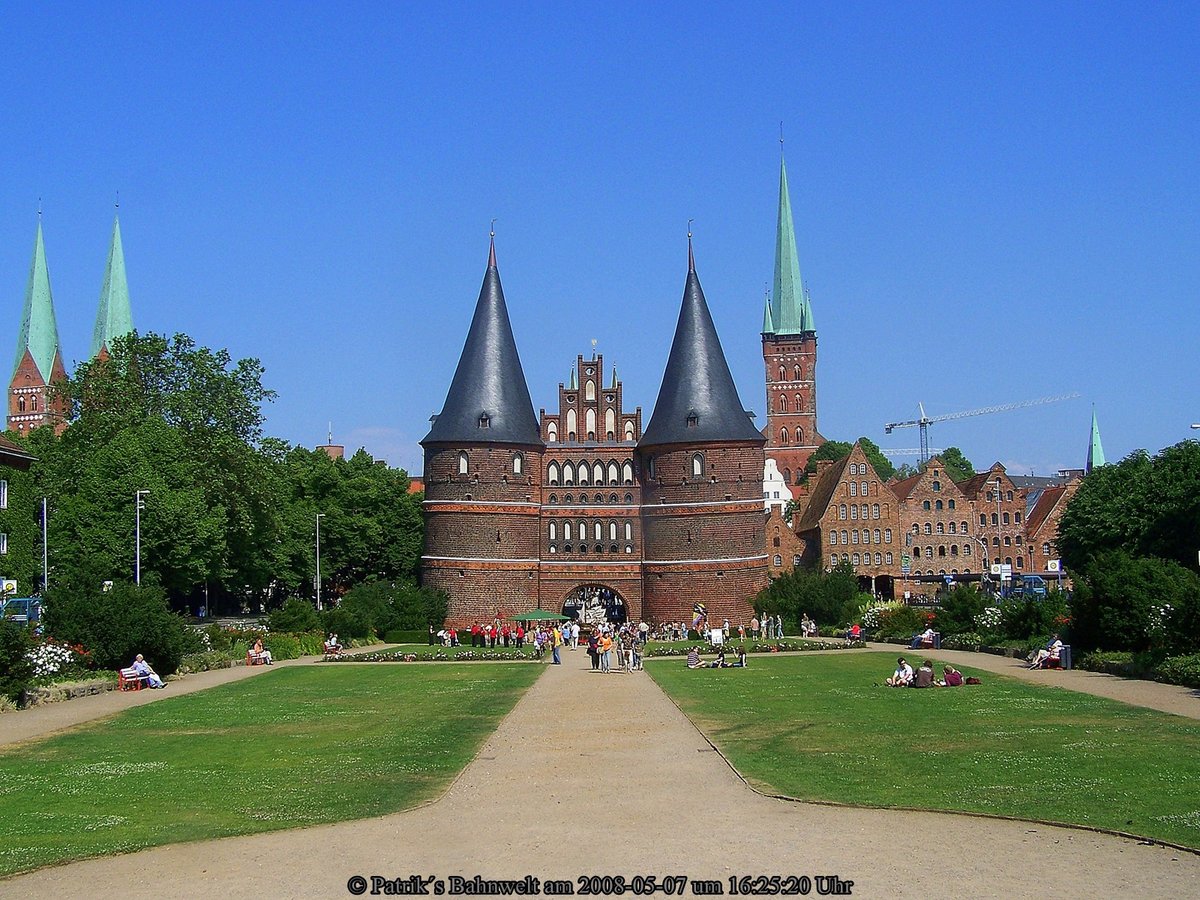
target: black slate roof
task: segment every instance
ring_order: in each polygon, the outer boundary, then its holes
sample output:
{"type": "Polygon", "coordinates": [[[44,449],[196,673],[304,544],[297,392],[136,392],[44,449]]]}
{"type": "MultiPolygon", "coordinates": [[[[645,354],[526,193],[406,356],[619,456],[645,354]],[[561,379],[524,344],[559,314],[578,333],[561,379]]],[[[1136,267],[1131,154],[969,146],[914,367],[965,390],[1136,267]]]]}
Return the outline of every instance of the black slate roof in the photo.
{"type": "Polygon", "coordinates": [[[742,441],[766,442],[740,401],[696,272],[689,247],[689,266],[678,323],[659,394],[650,420],[639,443],[639,447],[684,443],[742,441]]]}
{"type": "Polygon", "coordinates": [[[493,248],[489,256],[489,262],[466,341],[443,408],[421,444],[446,443],[498,443],[532,445],[543,444],[510,324],[493,248]]]}

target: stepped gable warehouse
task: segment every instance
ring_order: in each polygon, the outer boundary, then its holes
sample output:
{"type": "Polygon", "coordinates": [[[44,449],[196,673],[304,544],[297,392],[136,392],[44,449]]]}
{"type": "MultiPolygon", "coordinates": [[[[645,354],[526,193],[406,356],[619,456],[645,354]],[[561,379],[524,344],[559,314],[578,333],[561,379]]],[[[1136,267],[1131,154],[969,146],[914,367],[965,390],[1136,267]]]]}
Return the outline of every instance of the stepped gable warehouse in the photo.
{"type": "Polygon", "coordinates": [[[699,281],[689,240],[689,261],[680,315],[658,399],[643,435],[640,408],[630,414],[622,406],[623,388],[615,373],[605,388],[603,358],[578,357],[567,385],[559,385],[559,412],[535,417],[508,317],[493,247],[471,327],[444,406],[424,440],[426,542],[422,565],[423,582],[450,594],[449,622],[459,624],[506,616],[539,607],[556,612],[577,610],[584,602],[603,602],[611,619],[689,620],[694,602],[705,602],[713,619],[749,620],[753,598],[767,583],[763,502],[764,440],[740,402],[699,281]]]}

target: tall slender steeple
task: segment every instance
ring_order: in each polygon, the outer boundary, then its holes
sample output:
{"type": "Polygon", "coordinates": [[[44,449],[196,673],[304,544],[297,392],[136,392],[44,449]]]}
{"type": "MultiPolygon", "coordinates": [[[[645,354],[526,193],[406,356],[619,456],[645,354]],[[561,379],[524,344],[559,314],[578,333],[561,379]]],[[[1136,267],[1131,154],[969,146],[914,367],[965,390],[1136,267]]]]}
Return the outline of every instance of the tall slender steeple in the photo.
{"type": "Polygon", "coordinates": [[[8,428],[22,433],[51,421],[61,428],[66,406],[65,401],[51,396],[49,385],[66,377],[61,353],[39,210],[39,217],[32,263],[25,298],[12,377],[10,383],[8,410],[8,428]]]}
{"type": "Polygon", "coordinates": [[[44,382],[48,384],[52,379],[55,357],[61,352],[46,258],[41,221],[39,213],[34,252],[25,297],[13,374],[20,368],[23,357],[28,351],[44,382]]]}
{"type": "Polygon", "coordinates": [[[1094,468],[1106,465],[1106,461],[1102,445],[1095,408],[1093,404],[1089,445],[1087,457],[1086,471],[1090,473],[1094,468]]]}
{"type": "Polygon", "coordinates": [[[543,443],[513,335],[496,262],[493,238],[489,251],[488,265],[466,341],[442,411],[434,420],[431,430],[421,443],[497,443],[539,445],[543,443]]]}
{"type": "Polygon", "coordinates": [[[761,333],[764,335],[773,335],[775,332],[769,291],[765,298],[765,304],[763,324],[761,333]]]}
{"type": "Polygon", "coordinates": [[[814,329],[800,273],[785,162],[781,155],[779,201],[773,298],[773,331],[780,334],[800,334],[814,329]]]}
{"type": "Polygon", "coordinates": [[[696,272],[689,234],[688,269],[680,314],[662,383],[654,409],[639,446],[721,441],[763,441],[762,436],[754,426],[739,398],[696,272]]]}
{"type": "Polygon", "coordinates": [[[133,331],[132,316],[120,230],[119,215],[115,215],[110,246],[90,352],[92,359],[103,353],[107,354],[114,340],[133,331]]]}

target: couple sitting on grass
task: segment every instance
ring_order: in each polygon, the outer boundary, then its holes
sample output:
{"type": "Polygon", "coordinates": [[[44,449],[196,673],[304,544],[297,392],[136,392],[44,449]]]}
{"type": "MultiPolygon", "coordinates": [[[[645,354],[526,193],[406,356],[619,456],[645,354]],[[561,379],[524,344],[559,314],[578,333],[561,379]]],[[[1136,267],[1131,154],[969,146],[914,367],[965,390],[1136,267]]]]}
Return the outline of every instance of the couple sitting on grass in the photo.
{"type": "Polygon", "coordinates": [[[961,686],[964,682],[962,674],[952,666],[948,664],[943,666],[943,679],[935,681],[933,664],[931,660],[926,659],[915,673],[912,668],[903,657],[899,657],[897,669],[894,674],[886,680],[886,685],[894,687],[908,687],[925,688],[933,686],[961,686]]]}
{"type": "Polygon", "coordinates": [[[746,667],[746,654],[744,648],[739,647],[737,653],[738,661],[733,663],[727,662],[723,648],[719,650],[716,660],[710,663],[706,663],[700,659],[699,647],[691,647],[688,653],[686,663],[688,669],[709,668],[746,667]]]}

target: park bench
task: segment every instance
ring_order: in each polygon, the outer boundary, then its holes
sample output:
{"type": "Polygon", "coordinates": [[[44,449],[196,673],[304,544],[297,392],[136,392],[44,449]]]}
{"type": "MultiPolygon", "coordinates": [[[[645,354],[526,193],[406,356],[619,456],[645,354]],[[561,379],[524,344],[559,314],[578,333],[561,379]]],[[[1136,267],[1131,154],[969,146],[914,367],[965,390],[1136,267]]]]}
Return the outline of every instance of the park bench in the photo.
{"type": "Polygon", "coordinates": [[[266,658],[264,654],[257,654],[252,651],[248,650],[246,658],[246,666],[266,665],[266,658]]]}
{"type": "Polygon", "coordinates": [[[144,674],[140,674],[132,667],[129,667],[118,670],[118,689],[121,691],[140,690],[144,687],[148,686],[149,676],[144,674]]]}
{"type": "Polygon", "coordinates": [[[1044,667],[1048,669],[1072,669],[1072,656],[1071,645],[1067,644],[1063,644],[1058,658],[1050,657],[1044,662],[1044,667]]]}
{"type": "Polygon", "coordinates": [[[326,660],[337,658],[341,656],[342,649],[340,645],[334,645],[324,644],[323,649],[324,653],[323,658],[326,660]]]}
{"type": "Polygon", "coordinates": [[[910,649],[941,649],[941,637],[940,632],[935,632],[932,639],[922,639],[922,633],[913,633],[910,649]]]}

